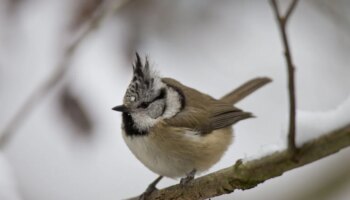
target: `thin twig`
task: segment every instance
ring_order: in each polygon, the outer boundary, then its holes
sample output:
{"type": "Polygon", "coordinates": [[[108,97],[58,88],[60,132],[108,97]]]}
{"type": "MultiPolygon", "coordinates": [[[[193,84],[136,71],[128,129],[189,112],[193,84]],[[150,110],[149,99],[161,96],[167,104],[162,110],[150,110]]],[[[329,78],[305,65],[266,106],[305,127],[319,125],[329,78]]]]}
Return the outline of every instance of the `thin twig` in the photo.
{"type": "Polygon", "coordinates": [[[67,47],[62,58],[61,62],[57,65],[56,69],[49,78],[45,81],[35,90],[32,93],[20,108],[14,116],[0,133],[0,147],[3,148],[8,142],[13,135],[14,132],[35,109],[40,103],[49,93],[63,78],[66,74],[70,66],[70,63],[75,52],[82,42],[86,39],[88,35],[96,29],[107,15],[121,7],[128,1],[126,0],[114,2],[112,1],[102,1],[94,13],[90,17],[82,27],[80,31],[75,38],[67,47]],[[111,6],[111,2],[113,5],[111,6]]]}
{"type": "Polygon", "coordinates": [[[289,150],[295,153],[297,152],[297,148],[295,143],[296,127],[296,100],[295,83],[294,70],[295,68],[292,59],[292,57],[288,40],[286,30],[286,24],[288,20],[296,6],[298,0],[293,0],[289,6],[287,10],[287,14],[284,16],[282,16],[278,5],[276,0],[271,0],[271,4],[273,8],[275,15],[279,25],[279,29],[282,37],[284,48],[284,52],[287,64],[288,76],[289,99],[290,106],[289,109],[290,113],[289,120],[288,145],[289,150]]]}
{"type": "Polygon", "coordinates": [[[285,24],[287,21],[290,17],[290,16],[294,10],[298,2],[298,0],[293,0],[288,9],[284,18],[285,18],[285,24]]]}
{"type": "MultiPolygon", "coordinates": [[[[343,149],[350,147],[350,123],[349,125],[335,131],[323,135],[318,138],[305,143],[299,147],[299,162],[293,162],[294,155],[288,150],[273,153],[267,156],[257,159],[243,162],[242,160],[237,161],[235,165],[198,178],[193,180],[188,186],[184,187],[179,184],[175,185],[153,192],[148,199],[150,200],[173,199],[181,200],[202,199],[206,199],[217,196],[234,192],[236,189],[244,190],[253,188],[262,183],[268,180],[282,175],[286,172],[314,162],[338,152],[343,149]]],[[[134,200],[138,198],[130,198],[134,200]]]]}

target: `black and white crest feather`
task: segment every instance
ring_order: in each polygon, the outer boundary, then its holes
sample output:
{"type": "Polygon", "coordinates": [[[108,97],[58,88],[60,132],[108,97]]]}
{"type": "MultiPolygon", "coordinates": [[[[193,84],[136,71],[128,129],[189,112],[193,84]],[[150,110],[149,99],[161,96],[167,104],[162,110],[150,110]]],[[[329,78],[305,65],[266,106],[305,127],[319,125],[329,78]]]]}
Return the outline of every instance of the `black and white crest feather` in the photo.
{"type": "Polygon", "coordinates": [[[136,53],[136,59],[133,65],[133,78],[126,93],[126,101],[138,101],[141,97],[147,99],[148,96],[153,94],[160,86],[160,79],[158,75],[155,71],[150,68],[150,66],[147,56],[145,59],[144,64],[142,61],[138,53],[136,53]]]}
{"type": "Polygon", "coordinates": [[[133,68],[134,74],[133,81],[140,81],[140,83],[142,83],[146,86],[148,87],[152,85],[150,84],[153,84],[154,80],[151,76],[151,75],[148,58],[146,57],[144,65],[142,62],[140,57],[138,53],[136,53],[136,60],[134,64],[133,63],[133,68]]]}

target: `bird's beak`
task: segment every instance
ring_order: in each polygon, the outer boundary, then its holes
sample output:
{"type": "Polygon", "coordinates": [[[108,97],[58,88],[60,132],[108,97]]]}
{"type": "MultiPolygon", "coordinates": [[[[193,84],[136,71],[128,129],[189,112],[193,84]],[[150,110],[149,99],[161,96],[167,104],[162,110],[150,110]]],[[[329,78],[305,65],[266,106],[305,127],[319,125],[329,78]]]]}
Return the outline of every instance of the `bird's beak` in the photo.
{"type": "Polygon", "coordinates": [[[112,108],[112,110],[122,112],[124,113],[129,111],[129,109],[124,105],[118,105],[120,106],[116,106],[112,108]]]}

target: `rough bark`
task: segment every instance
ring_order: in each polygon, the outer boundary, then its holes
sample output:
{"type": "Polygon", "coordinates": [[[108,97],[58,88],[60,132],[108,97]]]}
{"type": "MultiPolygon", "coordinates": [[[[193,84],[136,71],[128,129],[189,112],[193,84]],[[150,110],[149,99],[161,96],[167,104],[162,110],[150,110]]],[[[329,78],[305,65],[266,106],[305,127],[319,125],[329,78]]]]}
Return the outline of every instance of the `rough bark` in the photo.
{"type": "Polygon", "coordinates": [[[324,158],[350,146],[350,124],[348,126],[324,135],[318,138],[305,143],[299,147],[298,159],[296,161],[293,155],[290,151],[286,150],[280,152],[276,152],[270,155],[254,160],[244,162],[240,160],[238,161],[232,166],[204,176],[195,179],[189,186],[185,187],[178,184],[155,192],[148,198],[153,200],[168,199],[168,200],[175,199],[185,200],[200,199],[205,199],[233,192],[237,189],[245,190],[253,188],[267,180],[280,176],[286,172],[324,158]]]}

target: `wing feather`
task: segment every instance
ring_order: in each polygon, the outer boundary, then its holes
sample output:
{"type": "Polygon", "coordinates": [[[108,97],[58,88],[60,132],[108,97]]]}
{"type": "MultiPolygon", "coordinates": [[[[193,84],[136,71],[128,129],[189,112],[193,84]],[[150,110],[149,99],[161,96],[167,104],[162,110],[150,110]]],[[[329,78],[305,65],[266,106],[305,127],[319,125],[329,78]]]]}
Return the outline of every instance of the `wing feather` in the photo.
{"type": "Polygon", "coordinates": [[[163,82],[170,86],[182,91],[185,98],[184,100],[186,105],[182,111],[180,111],[175,117],[165,120],[170,125],[178,127],[185,127],[195,131],[198,131],[202,134],[206,134],[210,133],[214,130],[224,128],[230,126],[239,121],[245,119],[252,117],[252,113],[245,112],[223,101],[215,99],[194,89],[185,86],[173,79],[168,78],[164,78],[163,82]]]}

